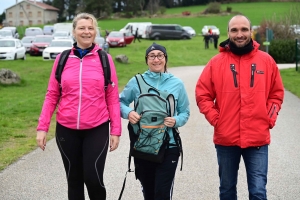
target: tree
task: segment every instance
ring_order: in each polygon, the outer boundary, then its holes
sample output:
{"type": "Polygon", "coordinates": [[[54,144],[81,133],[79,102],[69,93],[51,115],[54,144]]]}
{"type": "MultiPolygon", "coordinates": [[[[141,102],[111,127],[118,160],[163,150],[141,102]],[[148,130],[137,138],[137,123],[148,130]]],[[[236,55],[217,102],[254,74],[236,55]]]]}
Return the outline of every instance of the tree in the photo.
{"type": "Polygon", "coordinates": [[[160,0],[149,0],[148,4],[147,5],[147,10],[149,11],[150,15],[156,14],[159,9],[160,5],[159,2],[160,4],[160,0]]]}
{"type": "Polygon", "coordinates": [[[0,24],[2,24],[2,23],[6,17],[6,15],[4,11],[0,16],[0,24]]]}
{"type": "Polygon", "coordinates": [[[66,5],[67,9],[67,15],[69,20],[73,19],[75,15],[79,12],[81,12],[77,9],[81,3],[81,1],[79,0],[66,0],[65,4],[66,3],[65,7],[66,5]]]}
{"type": "Polygon", "coordinates": [[[110,15],[112,11],[112,6],[111,6],[113,1],[111,0],[86,0],[84,1],[85,7],[85,11],[90,13],[94,14],[96,18],[98,18],[103,17],[106,13],[106,15],[110,15]]]}
{"type": "Polygon", "coordinates": [[[62,22],[66,21],[65,5],[65,0],[53,0],[52,2],[52,6],[57,8],[59,9],[58,14],[58,22],[62,22]]]}
{"type": "Polygon", "coordinates": [[[52,1],[54,0],[43,0],[43,3],[47,4],[52,6],[52,1]]]}

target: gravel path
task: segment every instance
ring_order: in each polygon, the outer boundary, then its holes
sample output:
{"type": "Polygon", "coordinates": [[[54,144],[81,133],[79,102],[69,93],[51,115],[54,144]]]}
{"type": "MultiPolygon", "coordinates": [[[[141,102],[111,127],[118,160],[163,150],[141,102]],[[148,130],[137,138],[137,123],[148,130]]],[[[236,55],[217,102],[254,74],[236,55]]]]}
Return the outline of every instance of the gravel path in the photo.
{"type": "MultiPolygon", "coordinates": [[[[194,92],[195,84],[203,68],[195,65],[195,67],[180,67],[168,69],[169,71],[182,79],[186,85],[191,105],[191,115],[190,119],[186,125],[180,129],[184,150],[184,154],[183,171],[177,170],[173,198],[175,200],[218,200],[218,178],[216,154],[212,140],[213,129],[198,110],[195,103],[194,92]]],[[[1,172],[0,173],[0,200],[67,200],[67,187],[64,169],[62,162],[55,140],[52,140],[47,143],[47,148],[43,153],[39,148],[28,154],[1,172]]],[[[273,200],[295,200],[300,199],[300,158],[299,154],[300,150],[300,131],[299,127],[300,119],[300,99],[286,91],[283,105],[275,128],[271,130],[272,140],[269,150],[269,160],[268,199],[273,200]]],[[[122,187],[125,173],[127,169],[127,162],[129,142],[128,136],[126,128],[127,121],[123,119],[123,135],[118,149],[114,152],[108,154],[105,173],[105,182],[107,190],[107,200],[117,200],[122,187]]],[[[127,177],[126,187],[123,196],[123,200],[143,200],[139,182],[135,180],[134,174],[130,173],[127,177]]],[[[239,172],[238,194],[239,200],[246,200],[248,196],[247,189],[245,171],[242,161],[239,172]]],[[[291,65],[279,65],[281,69],[291,67],[291,65]]]]}

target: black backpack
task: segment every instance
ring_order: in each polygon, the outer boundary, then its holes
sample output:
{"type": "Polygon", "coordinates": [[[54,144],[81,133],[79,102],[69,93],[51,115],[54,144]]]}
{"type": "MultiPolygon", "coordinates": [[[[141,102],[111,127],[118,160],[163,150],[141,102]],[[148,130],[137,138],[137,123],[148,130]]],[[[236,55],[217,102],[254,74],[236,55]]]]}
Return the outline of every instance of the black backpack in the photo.
{"type": "MultiPolygon", "coordinates": [[[[98,54],[103,68],[105,83],[105,91],[107,88],[108,84],[114,84],[111,80],[111,74],[109,62],[108,57],[106,52],[102,50],[98,50],[98,54]]],[[[71,50],[72,49],[67,49],[69,50],[64,50],[61,54],[59,59],[55,74],[55,77],[59,84],[60,88],[60,93],[61,91],[61,76],[65,65],[70,54],[71,50]]]]}

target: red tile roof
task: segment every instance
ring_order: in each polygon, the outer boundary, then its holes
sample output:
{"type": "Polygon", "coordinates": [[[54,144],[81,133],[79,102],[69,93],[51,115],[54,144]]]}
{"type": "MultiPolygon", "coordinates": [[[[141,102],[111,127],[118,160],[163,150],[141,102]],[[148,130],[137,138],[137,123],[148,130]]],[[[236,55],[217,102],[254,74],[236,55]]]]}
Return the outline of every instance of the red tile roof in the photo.
{"type": "Polygon", "coordinates": [[[26,1],[37,6],[43,9],[48,10],[52,10],[59,11],[59,9],[47,4],[40,2],[32,0],[28,0],[26,1]]]}

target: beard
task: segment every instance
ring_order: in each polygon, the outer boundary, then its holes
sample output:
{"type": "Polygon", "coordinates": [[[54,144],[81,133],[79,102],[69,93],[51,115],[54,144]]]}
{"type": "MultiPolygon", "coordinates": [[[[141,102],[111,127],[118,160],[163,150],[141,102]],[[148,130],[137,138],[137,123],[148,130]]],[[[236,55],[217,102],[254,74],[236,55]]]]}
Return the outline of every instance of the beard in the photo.
{"type": "Polygon", "coordinates": [[[230,38],[230,42],[234,43],[238,48],[240,48],[245,47],[248,43],[249,45],[250,40],[251,42],[251,38],[250,36],[248,37],[245,36],[241,38],[230,38]],[[243,42],[243,43],[238,42],[236,41],[241,40],[242,38],[243,42]]]}

